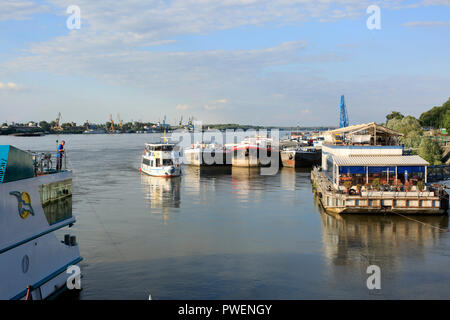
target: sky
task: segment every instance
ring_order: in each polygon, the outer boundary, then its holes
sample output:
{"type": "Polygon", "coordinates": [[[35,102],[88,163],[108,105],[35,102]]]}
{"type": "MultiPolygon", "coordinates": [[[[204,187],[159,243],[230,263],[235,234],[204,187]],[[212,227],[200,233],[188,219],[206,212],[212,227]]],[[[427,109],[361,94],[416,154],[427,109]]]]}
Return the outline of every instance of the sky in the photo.
{"type": "Polygon", "coordinates": [[[350,124],[384,121],[387,114],[394,110],[417,117],[423,112],[446,101],[450,96],[450,0],[371,1],[359,0],[145,0],[98,1],[86,0],[0,0],[0,122],[51,121],[61,112],[63,121],[103,123],[118,115],[125,121],[157,122],[167,116],[167,122],[175,124],[192,116],[204,123],[233,123],[278,126],[334,126],[338,125],[340,95],[345,95],[350,124]],[[78,29],[72,11],[67,9],[77,5],[80,24],[78,29]],[[367,8],[372,5],[379,7],[379,19],[367,8]],[[367,26],[378,22],[379,29],[367,26]]]}

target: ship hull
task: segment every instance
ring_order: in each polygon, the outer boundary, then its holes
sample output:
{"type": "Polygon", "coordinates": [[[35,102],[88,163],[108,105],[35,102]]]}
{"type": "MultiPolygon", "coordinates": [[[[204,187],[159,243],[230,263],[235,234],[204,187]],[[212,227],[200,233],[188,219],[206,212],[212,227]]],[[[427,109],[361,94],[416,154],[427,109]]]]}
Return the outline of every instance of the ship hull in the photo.
{"type": "Polygon", "coordinates": [[[310,167],[321,163],[321,152],[322,151],[318,150],[311,152],[295,150],[290,150],[286,151],[281,151],[281,159],[283,167],[310,167]]]}
{"type": "Polygon", "coordinates": [[[60,209],[71,202],[71,172],[62,172],[0,184],[1,209],[0,216],[0,284],[0,299],[25,299],[28,293],[29,298],[36,300],[52,298],[59,294],[67,289],[67,281],[70,275],[67,271],[69,267],[78,265],[82,260],[77,243],[67,244],[54,231],[72,226],[75,222],[71,210],[61,213],[60,209]],[[20,194],[27,199],[26,204],[22,202],[21,206],[26,207],[29,214],[21,215],[18,198],[14,195],[20,194]],[[28,286],[32,286],[30,290],[26,290],[28,286]]]}
{"type": "Polygon", "coordinates": [[[231,165],[231,163],[227,162],[227,158],[228,152],[214,150],[214,151],[195,149],[191,149],[184,152],[186,164],[194,166],[224,166],[231,165]]]}

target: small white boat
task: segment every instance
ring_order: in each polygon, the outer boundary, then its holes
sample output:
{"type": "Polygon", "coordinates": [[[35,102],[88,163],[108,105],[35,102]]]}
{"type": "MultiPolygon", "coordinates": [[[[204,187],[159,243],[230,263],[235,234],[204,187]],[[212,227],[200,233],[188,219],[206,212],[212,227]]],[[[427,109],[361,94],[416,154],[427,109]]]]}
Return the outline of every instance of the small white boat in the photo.
{"type": "Polygon", "coordinates": [[[67,289],[71,270],[77,269],[81,259],[79,249],[75,236],[71,236],[68,229],[75,223],[75,219],[72,215],[72,172],[67,170],[55,171],[53,167],[50,154],[33,155],[9,145],[0,145],[0,300],[11,299],[30,299],[37,300],[53,298],[67,289]],[[66,230],[64,237],[61,230],[66,230]]]}
{"type": "Polygon", "coordinates": [[[106,130],[99,128],[101,129],[88,129],[83,132],[83,134],[105,134],[106,132],[106,130]]]}
{"type": "Polygon", "coordinates": [[[161,177],[173,177],[181,175],[181,169],[180,152],[175,149],[175,144],[166,143],[152,144],[150,143],[145,145],[145,149],[143,153],[140,171],[152,176],[161,177]]]}

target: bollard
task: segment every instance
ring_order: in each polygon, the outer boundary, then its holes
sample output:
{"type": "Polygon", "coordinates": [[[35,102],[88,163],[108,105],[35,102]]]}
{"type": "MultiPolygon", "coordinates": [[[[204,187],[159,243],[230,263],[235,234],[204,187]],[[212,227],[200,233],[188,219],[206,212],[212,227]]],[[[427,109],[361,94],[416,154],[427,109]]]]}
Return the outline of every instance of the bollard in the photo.
{"type": "Polygon", "coordinates": [[[70,245],[70,234],[65,234],[64,237],[64,244],[69,245],[70,245]]]}
{"type": "Polygon", "coordinates": [[[77,245],[76,240],[76,236],[71,236],[70,239],[70,244],[71,246],[75,246],[77,245]]]}

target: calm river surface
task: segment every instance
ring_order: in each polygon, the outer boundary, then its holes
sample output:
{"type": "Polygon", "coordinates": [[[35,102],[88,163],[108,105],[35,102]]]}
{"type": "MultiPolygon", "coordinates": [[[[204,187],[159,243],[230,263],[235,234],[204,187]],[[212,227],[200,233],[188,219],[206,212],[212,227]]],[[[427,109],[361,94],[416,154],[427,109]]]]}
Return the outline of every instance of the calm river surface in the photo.
{"type": "Polygon", "coordinates": [[[84,261],[81,265],[83,274],[81,299],[147,299],[150,293],[153,299],[347,299],[450,298],[450,232],[442,232],[428,224],[449,230],[448,217],[418,217],[427,225],[396,216],[375,217],[369,216],[332,217],[321,212],[315,203],[311,189],[309,171],[283,168],[274,176],[260,176],[257,171],[245,169],[205,170],[184,166],[182,177],[172,179],[154,178],[140,174],[138,170],[144,143],[161,141],[158,134],[123,134],[119,135],[84,135],[48,136],[33,138],[0,136],[0,144],[10,144],[26,150],[56,150],[56,139],[64,139],[74,174],[73,213],[78,220],[71,232],[76,234],[84,261]],[[381,267],[381,290],[368,290],[366,284],[368,266],[373,264],[381,267]]]}

